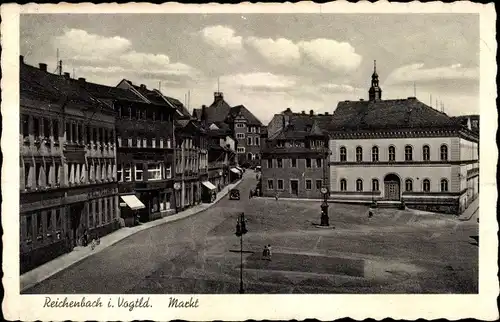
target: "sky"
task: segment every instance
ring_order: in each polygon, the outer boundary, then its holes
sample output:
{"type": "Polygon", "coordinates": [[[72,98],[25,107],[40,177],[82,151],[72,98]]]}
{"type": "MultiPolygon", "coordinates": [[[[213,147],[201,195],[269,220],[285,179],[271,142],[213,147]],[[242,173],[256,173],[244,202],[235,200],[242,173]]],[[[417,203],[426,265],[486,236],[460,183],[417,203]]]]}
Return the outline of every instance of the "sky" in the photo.
{"type": "Polygon", "coordinates": [[[57,51],[63,63],[63,71],[95,83],[116,86],[124,77],[136,84],[144,84],[151,88],[160,88],[163,93],[184,102],[189,91],[189,111],[213,103],[213,93],[219,89],[230,106],[243,104],[265,124],[277,113],[289,108],[296,112],[313,110],[317,113],[333,112],[339,101],[367,99],[375,59],[384,99],[406,98],[414,95],[421,101],[451,115],[479,114],[479,16],[474,14],[315,14],[40,14],[20,15],[20,50],[27,64],[47,63],[50,71],[56,71],[57,51]]]}

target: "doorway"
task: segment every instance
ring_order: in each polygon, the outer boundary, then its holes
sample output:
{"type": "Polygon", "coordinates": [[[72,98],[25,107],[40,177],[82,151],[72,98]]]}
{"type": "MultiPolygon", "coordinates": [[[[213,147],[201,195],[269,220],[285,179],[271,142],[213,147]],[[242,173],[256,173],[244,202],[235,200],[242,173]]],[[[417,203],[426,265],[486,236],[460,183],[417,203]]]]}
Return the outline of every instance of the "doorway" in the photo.
{"type": "Polygon", "coordinates": [[[400,181],[399,177],[395,174],[389,174],[385,176],[384,181],[384,196],[386,200],[397,201],[401,200],[400,199],[400,181]]]}
{"type": "Polygon", "coordinates": [[[299,183],[298,185],[298,180],[290,180],[291,194],[292,196],[296,196],[297,197],[299,192],[298,189],[299,183]]]}

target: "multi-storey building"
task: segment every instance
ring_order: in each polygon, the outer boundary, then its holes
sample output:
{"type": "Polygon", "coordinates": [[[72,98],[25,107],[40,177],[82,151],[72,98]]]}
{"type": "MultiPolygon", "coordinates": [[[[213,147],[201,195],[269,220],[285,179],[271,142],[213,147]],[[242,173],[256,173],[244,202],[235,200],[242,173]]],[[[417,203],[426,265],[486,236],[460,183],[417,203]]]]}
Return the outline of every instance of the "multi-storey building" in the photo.
{"type": "Polygon", "coordinates": [[[206,121],[209,126],[214,124],[219,128],[224,128],[228,127],[231,131],[233,136],[236,140],[237,145],[236,148],[237,159],[240,165],[248,166],[252,166],[260,164],[260,158],[261,154],[260,149],[261,144],[260,135],[260,131],[262,124],[245,106],[241,105],[231,107],[224,99],[223,92],[214,92],[214,102],[208,107],[205,106],[200,109],[195,109],[193,114],[196,118],[201,119],[202,110],[205,108],[206,121]]]}
{"type": "Polygon", "coordinates": [[[47,64],[42,64],[37,68],[25,64],[21,55],[20,68],[20,196],[20,264],[22,273],[69,251],[78,244],[85,232],[92,238],[99,237],[119,227],[119,217],[116,175],[116,147],[114,143],[115,133],[114,125],[115,115],[112,106],[95,98],[71,80],[68,73],[57,75],[47,72],[47,64]]]}
{"type": "Polygon", "coordinates": [[[176,196],[176,207],[179,209],[184,209],[202,202],[202,196],[207,195],[211,198],[216,191],[216,187],[208,181],[208,153],[207,148],[208,146],[205,131],[197,121],[188,119],[175,120],[175,152],[175,168],[176,196]]]}
{"type": "Polygon", "coordinates": [[[327,147],[328,137],[325,132],[321,129],[319,119],[327,117],[323,115],[314,115],[312,111],[309,116],[304,112],[298,114],[288,109],[281,114],[275,115],[267,128],[270,132],[262,151],[262,158],[261,169],[262,173],[260,187],[263,196],[273,196],[277,194],[282,197],[311,198],[322,198],[323,194],[320,189],[328,186],[329,181],[328,160],[328,151],[327,147]]]}
{"type": "Polygon", "coordinates": [[[122,203],[121,214],[127,225],[133,225],[136,217],[143,222],[156,219],[174,213],[173,174],[173,120],[176,109],[169,106],[165,106],[160,98],[150,95],[140,93],[133,87],[127,89],[123,88],[100,85],[87,82],[83,79],[79,79],[78,84],[83,87],[93,95],[113,106],[116,115],[117,169],[117,179],[119,183],[119,191],[122,203]]]}
{"type": "Polygon", "coordinates": [[[369,202],[373,200],[389,203],[399,203],[403,201],[409,207],[456,214],[462,211],[473,200],[477,197],[479,189],[479,134],[464,126],[456,119],[434,109],[421,102],[414,97],[404,99],[382,100],[382,91],[379,86],[378,73],[374,71],[368,100],[340,102],[332,117],[329,127],[331,199],[341,201],[350,201],[369,202]]]}

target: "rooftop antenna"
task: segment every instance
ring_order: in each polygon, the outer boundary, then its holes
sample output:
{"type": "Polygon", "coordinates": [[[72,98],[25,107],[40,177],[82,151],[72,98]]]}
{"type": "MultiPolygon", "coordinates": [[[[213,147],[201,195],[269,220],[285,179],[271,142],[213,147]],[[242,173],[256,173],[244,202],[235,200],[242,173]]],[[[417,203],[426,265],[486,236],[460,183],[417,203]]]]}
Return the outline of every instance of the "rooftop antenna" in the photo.
{"type": "Polygon", "coordinates": [[[218,76],[217,83],[217,91],[219,94],[220,90],[220,79],[218,76]]]}
{"type": "Polygon", "coordinates": [[[161,79],[159,82],[159,90],[161,93],[161,79]]]}
{"type": "Polygon", "coordinates": [[[439,105],[438,104],[438,100],[436,97],[436,109],[440,108],[438,107],[439,105]]]}
{"type": "Polygon", "coordinates": [[[376,73],[376,60],[374,60],[374,73],[376,73]]]}

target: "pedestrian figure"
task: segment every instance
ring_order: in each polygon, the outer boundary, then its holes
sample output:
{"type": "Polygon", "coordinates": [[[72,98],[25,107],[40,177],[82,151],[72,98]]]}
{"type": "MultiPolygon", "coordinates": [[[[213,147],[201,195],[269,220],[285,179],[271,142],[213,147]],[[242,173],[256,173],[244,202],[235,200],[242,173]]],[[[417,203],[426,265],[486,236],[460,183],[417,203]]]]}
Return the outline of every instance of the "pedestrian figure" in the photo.
{"type": "Polygon", "coordinates": [[[272,256],[271,250],[271,246],[272,245],[268,244],[267,249],[268,256],[268,260],[271,261],[271,254],[272,256]]]}
{"type": "Polygon", "coordinates": [[[373,210],[370,208],[368,212],[368,218],[372,218],[373,216],[373,210]]]}
{"type": "Polygon", "coordinates": [[[267,260],[268,258],[268,250],[267,246],[264,246],[263,253],[262,255],[264,260],[267,260]]]}
{"type": "Polygon", "coordinates": [[[91,249],[94,250],[96,246],[96,241],[94,238],[91,243],[91,249]]]}
{"type": "Polygon", "coordinates": [[[250,200],[253,196],[253,192],[251,188],[249,194],[249,198],[250,200]]]}
{"type": "Polygon", "coordinates": [[[275,200],[278,201],[278,193],[276,193],[275,196],[275,200]]]}
{"type": "Polygon", "coordinates": [[[82,241],[84,247],[86,247],[88,244],[88,235],[87,230],[84,230],[82,241]]]}
{"type": "Polygon", "coordinates": [[[100,243],[100,237],[97,237],[96,244],[99,245],[100,243]]]}

